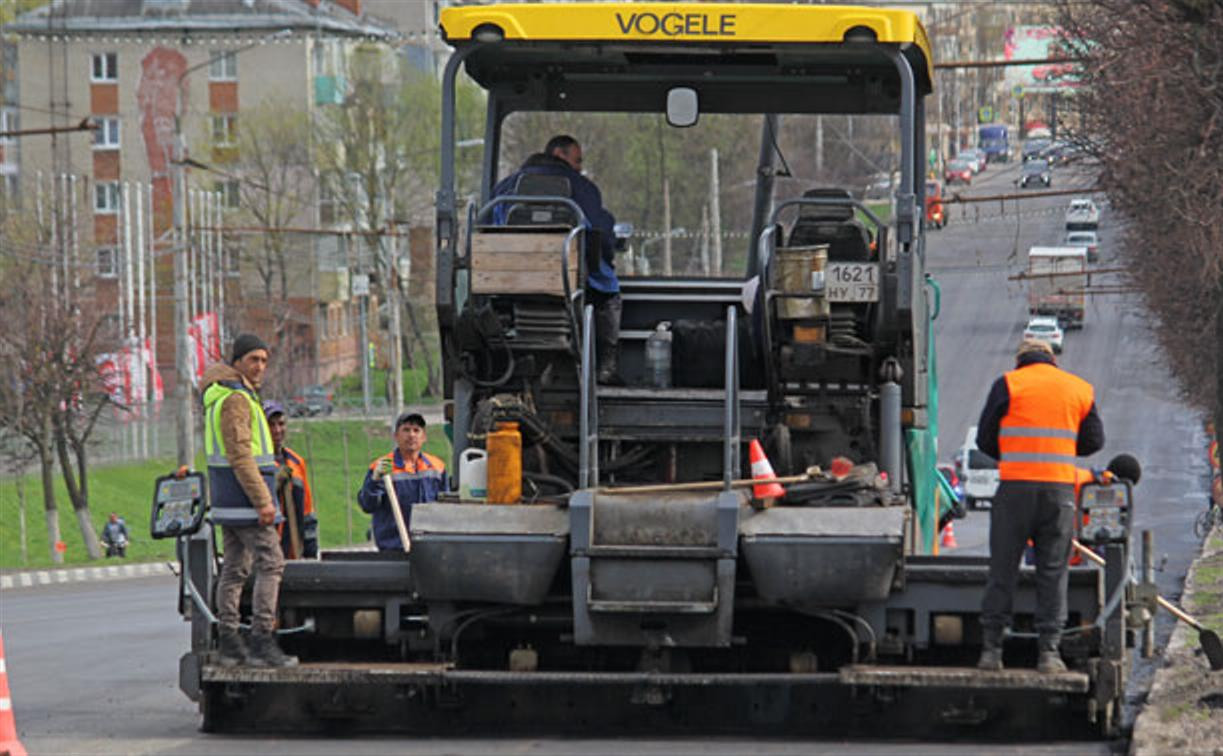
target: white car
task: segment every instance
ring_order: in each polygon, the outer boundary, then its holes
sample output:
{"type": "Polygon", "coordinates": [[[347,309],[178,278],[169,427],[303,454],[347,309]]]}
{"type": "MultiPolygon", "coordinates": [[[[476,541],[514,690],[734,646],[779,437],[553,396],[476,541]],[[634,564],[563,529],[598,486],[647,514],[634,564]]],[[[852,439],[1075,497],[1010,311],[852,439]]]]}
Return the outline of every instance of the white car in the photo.
{"type": "Polygon", "coordinates": [[[1089,198],[1072,198],[1065,212],[1065,225],[1067,230],[1096,230],[1099,224],[1100,214],[1098,206],[1089,198]]]}
{"type": "Polygon", "coordinates": [[[1023,338],[1043,341],[1049,344],[1055,354],[1060,354],[1063,348],[1064,332],[1056,317],[1032,317],[1024,329],[1023,338]]]}
{"type": "Polygon", "coordinates": [[[963,486],[965,505],[970,509],[981,509],[990,507],[999,484],[999,475],[996,461],[977,447],[976,438],[978,429],[975,425],[969,428],[964,443],[957,453],[954,464],[963,486]]]}
{"type": "Polygon", "coordinates": [[[1098,258],[1098,250],[1099,240],[1097,232],[1093,231],[1071,231],[1066,234],[1064,241],[1064,245],[1069,246],[1079,246],[1087,248],[1087,260],[1090,262],[1096,262],[1098,258]]]}

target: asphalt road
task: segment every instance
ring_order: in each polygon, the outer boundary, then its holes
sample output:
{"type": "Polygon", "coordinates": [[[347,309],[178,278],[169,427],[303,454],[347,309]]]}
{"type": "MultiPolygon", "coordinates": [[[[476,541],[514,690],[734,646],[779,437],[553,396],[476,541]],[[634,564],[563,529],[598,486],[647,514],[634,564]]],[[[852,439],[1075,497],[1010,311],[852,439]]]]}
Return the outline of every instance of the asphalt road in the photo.
{"type": "MultiPolygon", "coordinates": [[[[912,753],[917,754],[978,753],[981,746],[966,744],[776,741],[767,738],[729,739],[572,740],[568,739],[368,739],[356,740],[229,738],[199,734],[195,707],[176,689],[177,660],[188,644],[187,628],[175,612],[173,579],[159,577],[106,583],[67,584],[0,594],[0,628],[4,632],[18,731],[30,753],[315,754],[351,753],[704,754],[912,753]]],[[[1167,595],[1178,596],[1187,566],[1196,550],[1191,520],[1205,503],[1203,438],[1197,418],[1175,399],[1175,390],[1152,345],[1143,314],[1132,295],[1092,298],[1084,330],[1070,333],[1060,364],[1094,382],[1108,438],[1106,448],[1089,462],[1102,465],[1114,454],[1125,450],[1138,456],[1146,469],[1139,489],[1137,526],[1154,530],[1158,552],[1168,559],[1158,581],[1167,595]]],[[[1022,286],[1006,279],[1021,269],[1028,245],[1060,242],[1064,196],[1016,203],[953,206],[948,228],[929,234],[929,269],[942,286],[942,311],[935,325],[939,354],[941,459],[948,459],[976,420],[990,382],[1009,367],[1026,318],[1026,299],[1022,286]]],[[[955,524],[961,551],[983,553],[988,525],[988,513],[975,512],[955,524]]],[[[988,747],[991,753],[1108,753],[1107,743],[988,747]]],[[[1018,167],[992,166],[968,191],[981,196],[1009,191],[1018,167]]],[[[1118,229],[1104,211],[1100,267],[1112,266],[1118,229]]],[[[1149,664],[1139,666],[1133,697],[1138,699],[1149,664]]],[[[1076,182],[1070,171],[1055,175],[1058,190],[1076,182]]],[[[1160,636],[1167,637],[1170,625],[1163,619],[1160,636]]]]}

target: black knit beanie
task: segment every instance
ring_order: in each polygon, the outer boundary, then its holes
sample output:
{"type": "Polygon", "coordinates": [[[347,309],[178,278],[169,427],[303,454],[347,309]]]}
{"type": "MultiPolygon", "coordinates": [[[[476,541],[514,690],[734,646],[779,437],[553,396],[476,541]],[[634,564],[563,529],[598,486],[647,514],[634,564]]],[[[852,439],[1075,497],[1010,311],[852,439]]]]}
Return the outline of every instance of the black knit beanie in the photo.
{"type": "Polygon", "coordinates": [[[259,337],[250,333],[242,333],[234,339],[232,353],[231,364],[237,363],[243,356],[252,351],[259,349],[268,350],[266,343],[259,337]]]}

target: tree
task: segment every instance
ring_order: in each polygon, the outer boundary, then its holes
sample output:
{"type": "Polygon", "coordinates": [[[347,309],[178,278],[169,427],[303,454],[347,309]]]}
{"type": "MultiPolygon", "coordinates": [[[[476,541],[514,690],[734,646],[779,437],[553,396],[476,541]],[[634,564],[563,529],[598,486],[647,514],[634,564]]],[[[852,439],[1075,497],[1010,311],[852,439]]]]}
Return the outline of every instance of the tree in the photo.
{"type": "Polygon", "coordinates": [[[55,467],[57,461],[90,559],[100,558],[101,550],[89,513],[87,474],[87,442],[102,410],[110,401],[96,366],[105,321],[93,307],[71,305],[53,283],[53,265],[45,265],[46,237],[30,218],[13,216],[0,234],[0,321],[6,323],[0,337],[0,429],[11,443],[25,444],[39,464],[45,516],[52,561],[62,562],[63,557],[54,547],[61,540],[54,484],[55,467]]]}
{"type": "MultiPolygon", "coordinates": [[[[383,80],[385,51],[371,44],[356,50],[350,71],[352,88],[343,105],[325,109],[316,121],[319,167],[344,217],[362,240],[366,251],[358,257],[358,265],[367,272],[373,272],[393,313],[405,314],[410,331],[398,345],[398,353],[406,355],[409,364],[418,361],[425,365],[427,377],[426,395],[435,395],[441,390],[433,314],[412,299],[399,296],[401,286],[391,261],[391,245],[385,231],[395,226],[430,218],[439,174],[440,114],[440,86],[434,77],[423,72],[407,71],[394,84],[383,80]]],[[[482,127],[482,96],[474,86],[464,86],[458,92],[460,134],[482,127]]],[[[478,169],[478,154],[460,152],[460,186],[474,187],[478,169]]],[[[392,380],[402,380],[399,370],[392,370],[392,380]]],[[[406,254],[406,244],[400,244],[398,254],[406,254]]]]}
{"type": "Polygon", "coordinates": [[[1082,88],[1073,100],[1066,126],[1100,164],[1099,182],[1113,208],[1129,220],[1122,249],[1130,280],[1155,318],[1155,333],[1185,399],[1216,418],[1215,427],[1223,427],[1223,365],[1219,364],[1223,334],[1223,187],[1223,2],[1216,0],[1094,0],[1087,4],[1063,2],[1060,9],[1070,51],[1083,59],[1082,88]]]}
{"type": "MultiPolygon", "coordinates": [[[[313,222],[301,220],[313,209],[316,190],[316,174],[311,154],[312,130],[308,113],[284,101],[269,100],[244,113],[238,124],[237,155],[230,167],[241,176],[239,194],[242,213],[256,226],[266,230],[255,238],[254,244],[243,250],[244,259],[255,271],[262,285],[262,300],[271,319],[276,354],[288,355],[294,352],[293,312],[290,300],[297,285],[308,280],[312,263],[310,251],[295,243],[294,235],[285,229],[298,225],[310,226],[313,222]]],[[[288,371],[276,371],[273,380],[287,380],[288,371]]]]}

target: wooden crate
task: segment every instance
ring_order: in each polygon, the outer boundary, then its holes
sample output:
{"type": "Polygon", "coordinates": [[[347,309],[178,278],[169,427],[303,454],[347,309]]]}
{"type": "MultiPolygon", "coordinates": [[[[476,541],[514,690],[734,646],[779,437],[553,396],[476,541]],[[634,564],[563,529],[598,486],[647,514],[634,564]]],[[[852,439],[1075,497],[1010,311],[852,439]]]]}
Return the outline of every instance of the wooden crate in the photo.
{"type": "MultiPolygon", "coordinates": [[[[561,273],[561,250],[568,229],[564,232],[477,232],[472,236],[471,255],[471,293],[476,294],[537,294],[565,296],[561,273]]],[[[570,292],[578,290],[579,242],[575,237],[568,249],[570,292]]]]}

